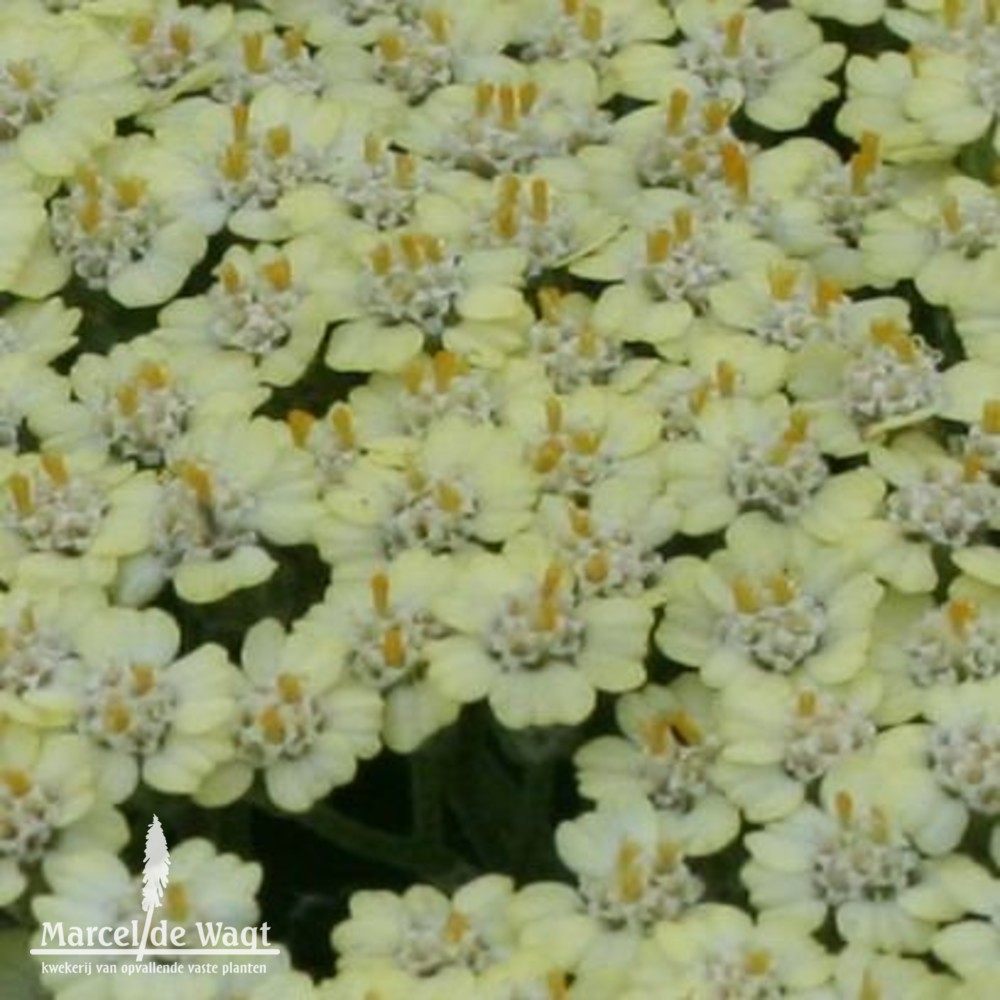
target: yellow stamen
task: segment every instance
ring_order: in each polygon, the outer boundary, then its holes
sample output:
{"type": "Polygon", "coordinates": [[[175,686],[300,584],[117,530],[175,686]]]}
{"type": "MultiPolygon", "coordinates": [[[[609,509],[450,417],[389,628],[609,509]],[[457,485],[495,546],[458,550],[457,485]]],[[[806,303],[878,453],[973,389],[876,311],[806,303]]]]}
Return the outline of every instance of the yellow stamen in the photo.
{"type": "Polygon", "coordinates": [[[229,180],[237,182],[243,181],[248,175],[250,163],[249,152],[248,148],[244,142],[236,141],[227,146],[222,157],[220,167],[223,176],[229,180]]]}
{"type": "Polygon", "coordinates": [[[682,88],[677,88],[672,91],[670,95],[667,112],[667,130],[669,134],[676,134],[681,132],[690,103],[690,93],[682,88]]]}
{"type": "Polygon", "coordinates": [[[32,497],[32,485],[30,479],[22,473],[16,472],[8,476],[7,485],[18,514],[22,517],[30,516],[34,511],[34,505],[32,497]]]}
{"type": "Polygon", "coordinates": [[[725,36],[723,51],[724,56],[728,58],[736,58],[741,52],[746,19],[745,14],[737,13],[729,17],[725,24],[724,32],[725,36]]]}
{"type": "Polygon", "coordinates": [[[950,195],[945,198],[941,208],[941,217],[945,227],[950,234],[955,235],[961,230],[963,223],[961,211],[958,200],[954,195],[950,195]]]}
{"type": "Polygon", "coordinates": [[[762,949],[757,949],[748,952],[745,956],[744,961],[744,968],[747,973],[752,976],[762,976],[767,974],[772,967],[773,962],[771,954],[767,951],[762,949]]]}
{"type": "Polygon", "coordinates": [[[393,264],[393,255],[391,246],[387,243],[381,243],[372,250],[369,256],[370,265],[375,275],[380,276],[385,276],[391,271],[393,264]]]}
{"type": "Polygon", "coordinates": [[[132,385],[126,385],[118,388],[115,393],[115,399],[121,413],[126,417],[131,416],[137,411],[139,402],[139,397],[137,389],[132,385]]]}
{"type": "Polygon", "coordinates": [[[736,390],[738,378],[738,373],[734,366],[723,359],[716,364],[715,373],[715,383],[721,396],[727,397],[732,396],[736,390]]]}
{"type": "Polygon", "coordinates": [[[131,728],[132,716],[128,706],[118,700],[113,700],[106,705],[102,713],[102,719],[105,729],[114,734],[120,734],[131,728]]]}
{"type": "Polygon", "coordinates": [[[689,240],[693,236],[694,222],[691,210],[687,207],[678,209],[673,213],[674,235],[677,241],[682,242],[689,240]]]}
{"type": "Polygon", "coordinates": [[[133,19],[130,25],[128,33],[128,39],[130,43],[136,46],[144,46],[148,44],[152,37],[155,27],[154,19],[148,16],[143,15],[133,19]]]}
{"type": "Polygon", "coordinates": [[[506,202],[497,207],[494,218],[494,227],[498,237],[504,240],[511,241],[517,238],[519,231],[519,221],[516,203],[506,202]]]}
{"type": "Polygon", "coordinates": [[[183,923],[188,919],[191,909],[189,895],[184,885],[177,882],[171,882],[164,891],[164,906],[167,918],[174,922],[183,923]]]}
{"type": "Polygon", "coordinates": [[[986,471],[984,462],[981,456],[973,453],[965,456],[962,463],[963,471],[963,481],[970,483],[978,481],[986,475],[986,471]]]}
{"type": "Polygon", "coordinates": [[[293,409],[287,415],[286,420],[289,426],[293,440],[297,446],[301,447],[305,446],[316,418],[309,412],[299,409],[293,409]]]}
{"type": "Polygon", "coordinates": [[[724,179],[731,189],[744,201],[749,197],[749,171],[747,158],[740,146],[733,141],[722,145],[721,153],[724,179]]]}
{"type": "Polygon", "coordinates": [[[292,704],[301,702],[305,696],[305,690],[301,680],[297,675],[281,671],[276,678],[276,688],[282,701],[292,704]]]}
{"type": "Polygon", "coordinates": [[[463,372],[465,367],[458,355],[450,351],[442,349],[435,353],[431,360],[436,391],[440,393],[447,392],[452,382],[456,376],[463,372]]]}
{"type": "Polygon", "coordinates": [[[600,8],[593,6],[586,6],[583,11],[581,29],[581,34],[584,39],[592,44],[600,42],[603,34],[603,14],[600,8]]]}
{"type": "Polygon", "coordinates": [[[399,239],[399,245],[407,265],[414,270],[419,269],[424,263],[423,247],[421,241],[416,234],[410,233],[404,233],[399,239]]]}
{"type": "Polygon", "coordinates": [[[249,113],[249,106],[243,103],[239,103],[232,106],[230,110],[232,127],[234,139],[241,141],[245,139],[248,131],[249,113]]]}
{"type": "Polygon", "coordinates": [[[965,635],[970,625],[978,618],[979,612],[978,605],[970,599],[956,598],[948,602],[946,610],[949,625],[954,633],[961,637],[965,635]]]}
{"type": "Polygon", "coordinates": [[[556,440],[549,440],[542,444],[536,451],[532,466],[535,471],[543,475],[549,473],[559,465],[564,453],[564,446],[556,440]]]}
{"type": "Polygon", "coordinates": [[[879,137],[874,133],[866,131],[862,136],[859,149],[851,159],[850,164],[852,194],[861,195],[865,193],[868,180],[878,166],[880,147],[879,137]]]}
{"type": "Polygon", "coordinates": [[[390,583],[387,574],[383,572],[378,572],[372,575],[370,584],[373,606],[376,612],[381,616],[387,615],[390,607],[389,602],[389,595],[390,583]]]}
{"type": "Polygon", "coordinates": [[[960,26],[964,5],[964,0],[944,0],[943,7],[943,17],[946,27],[950,30],[955,30],[960,26]]]}
{"type": "Polygon", "coordinates": [[[222,264],[219,270],[219,274],[225,293],[232,295],[239,291],[242,281],[238,270],[232,263],[227,261],[222,264]]]}
{"type": "Polygon", "coordinates": [[[513,130],[517,128],[519,120],[518,97],[512,85],[506,84],[501,84],[498,90],[499,118],[499,125],[506,130],[513,130]]]}
{"type": "Polygon", "coordinates": [[[788,301],[794,293],[798,279],[798,272],[794,266],[786,264],[774,264],[768,270],[768,280],[771,296],[776,301],[788,301]]]}
{"type": "Polygon", "coordinates": [[[545,405],[547,429],[550,434],[556,434],[561,430],[563,422],[563,413],[561,404],[558,398],[553,396],[546,399],[545,405]]]}
{"type": "Polygon", "coordinates": [[[265,741],[273,745],[277,745],[284,742],[286,734],[286,729],[279,706],[270,705],[259,714],[257,721],[265,741]]]}
{"type": "Polygon", "coordinates": [[[650,753],[657,756],[664,756],[674,747],[674,735],[671,725],[671,720],[669,714],[657,714],[643,721],[640,728],[640,734],[643,744],[650,753]]]}
{"type": "Polygon", "coordinates": [[[265,147],[267,152],[272,158],[279,159],[289,154],[292,148],[292,137],[290,129],[287,125],[282,124],[268,129],[265,135],[265,147]]]}
{"type": "Polygon", "coordinates": [[[705,106],[703,113],[703,117],[706,127],[710,134],[715,134],[722,131],[728,123],[733,111],[731,102],[719,99],[712,101],[705,106]]]}
{"type": "Polygon", "coordinates": [[[830,307],[843,300],[843,290],[839,284],[827,278],[820,278],[817,284],[815,292],[814,313],[821,318],[829,315],[830,307]]]}
{"type": "Polygon", "coordinates": [[[850,794],[845,791],[838,791],[835,796],[834,801],[834,808],[837,816],[840,822],[845,825],[849,824],[853,821],[854,815],[854,803],[850,794]]]}
{"type": "Polygon", "coordinates": [[[446,513],[453,514],[457,514],[462,511],[464,504],[464,498],[459,490],[447,482],[442,482],[438,484],[436,491],[436,498],[439,508],[446,513]]]}
{"type": "Polygon", "coordinates": [[[1000,434],[1000,399],[992,399],[987,401],[983,404],[981,418],[980,422],[983,430],[990,434],[1000,434]]]}
{"type": "Polygon", "coordinates": [[[406,57],[406,43],[398,33],[388,32],[381,35],[377,42],[379,53],[384,60],[388,63],[400,62],[406,57]]]}
{"type": "Polygon", "coordinates": [[[444,12],[438,9],[433,9],[425,13],[424,17],[424,21],[430,31],[433,41],[439,45],[446,45],[449,39],[450,32],[448,19],[444,12]]]}
{"type": "Polygon", "coordinates": [[[301,56],[305,47],[305,38],[302,32],[297,29],[288,29],[282,37],[282,43],[285,56],[287,60],[296,60],[301,56]]]}
{"type": "Polygon", "coordinates": [[[40,462],[44,470],[54,484],[60,487],[65,487],[69,481],[69,472],[65,462],[62,456],[56,453],[49,452],[41,455],[40,462]]]}
{"type": "Polygon", "coordinates": [[[135,208],[144,199],[147,189],[147,184],[144,179],[133,177],[117,179],[114,185],[116,195],[122,208],[127,209],[135,208]]]}
{"type": "Polygon", "coordinates": [[[518,96],[522,116],[530,114],[538,99],[539,91],[537,84],[532,81],[521,84],[518,90],[518,96]]]}
{"type": "Polygon", "coordinates": [[[149,693],[156,685],[156,676],[155,671],[151,666],[144,664],[135,664],[130,669],[132,684],[132,689],[135,695],[140,697],[149,693]]]}
{"type": "Polygon", "coordinates": [[[190,57],[193,47],[193,39],[191,31],[188,26],[181,24],[172,24],[168,32],[171,45],[175,51],[184,58],[190,57]]]}
{"type": "Polygon", "coordinates": [[[242,52],[245,66],[252,73],[264,73],[268,67],[264,54],[264,35],[260,32],[250,32],[243,35],[241,39],[242,52]]]}
{"type": "Polygon", "coordinates": [[[164,365],[150,361],[144,361],[140,366],[137,375],[138,380],[150,389],[158,390],[166,388],[169,383],[169,374],[164,365]]]}
{"type": "Polygon", "coordinates": [[[646,262],[653,265],[663,263],[669,256],[672,244],[672,237],[670,232],[663,227],[646,234],[646,262]]]}
{"type": "Polygon", "coordinates": [[[606,580],[610,572],[611,566],[610,560],[605,552],[601,551],[589,556],[584,565],[584,575],[588,582],[596,585],[601,583],[606,580]]]}
{"type": "Polygon", "coordinates": [[[481,82],[477,84],[476,91],[475,109],[478,117],[485,117],[491,109],[496,91],[496,87],[492,84],[487,82],[481,82]]]}
{"type": "Polygon", "coordinates": [[[264,264],[261,268],[261,272],[265,278],[275,291],[281,292],[289,289],[292,284],[292,269],[289,259],[282,255],[264,264]]]}
{"type": "Polygon", "coordinates": [[[399,625],[392,625],[384,634],[381,641],[381,649],[383,660],[386,666],[398,669],[404,666],[406,662],[406,654],[405,641],[402,629],[399,625]]]}
{"type": "Polygon", "coordinates": [[[682,710],[670,713],[668,717],[672,732],[681,744],[685,746],[694,746],[703,742],[703,732],[694,719],[688,712],[682,710]]]}
{"type": "Polygon", "coordinates": [[[730,586],[736,607],[740,613],[751,614],[760,611],[760,602],[752,585],[744,577],[737,577],[730,586]]]}
{"type": "Polygon", "coordinates": [[[579,454],[586,455],[593,455],[597,453],[600,447],[601,439],[597,432],[590,430],[578,430],[571,434],[571,444],[574,451],[579,454]]]}
{"type": "Polygon", "coordinates": [[[103,213],[101,203],[95,199],[90,199],[83,204],[77,211],[77,219],[81,227],[86,233],[91,234],[97,231],[103,220],[103,213]]]}
{"type": "Polygon", "coordinates": [[[211,506],[213,499],[213,489],[211,477],[208,471],[190,461],[181,461],[177,467],[177,473],[181,480],[194,492],[197,502],[205,507],[211,506]]]}
{"type": "Polygon", "coordinates": [[[465,936],[471,928],[471,923],[465,915],[456,910],[452,910],[449,915],[444,928],[444,936],[447,941],[452,944],[458,944],[465,936]]]}
{"type": "Polygon", "coordinates": [[[416,178],[416,159],[412,154],[400,153],[396,153],[394,163],[394,180],[396,185],[401,188],[409,188],[414,185],[416,178]]]}
{"type": "Polygon", "coordinates": [[[796,714],[802,717],[809,717],[815,714],[817,706],[817,700],[815,692],[807,690],[799,693],[796,702],[796,714]]]}
{"type": "Polygon", "coordinates": [[[645,888],[642,872],[638,863],[641,856],[641,848],[633,842],[627,840],[622,843],[619,849],[616,865],[616,878],[619,894],[624,902],[637,902],[642,896],[645,888]]]}
{"type": "Polygon", "coordinates": [[[10,793],[16,798],[20,798],[28,794],[34,786],[31,776],[25,770],[11,768],[0,770],[0,783],[6,786],[10,793]]]}
{"type": "Polygon", "coordinates": [[[531,198],[531,214],[533,219],[540,224],[548,223],[550,211],[550,198],[548,184],[544,179],[537,178],[532,180],[530,188],[531,198]]]}

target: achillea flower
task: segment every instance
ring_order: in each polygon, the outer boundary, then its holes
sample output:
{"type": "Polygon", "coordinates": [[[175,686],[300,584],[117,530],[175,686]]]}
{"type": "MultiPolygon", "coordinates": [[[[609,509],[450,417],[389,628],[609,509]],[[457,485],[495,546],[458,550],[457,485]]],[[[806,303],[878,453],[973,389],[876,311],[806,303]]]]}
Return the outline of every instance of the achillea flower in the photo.
{"type": "Polygon", "coordinates": [[[42,440],[47,448],[69,450],[83,448],[107,451],[119,459],[134,460],[144,466],[161,466],[167,462],[175,444],[189,428],[210,419],[245,418],[263,401],[267,391],[258,386],[249,360],[233,355],[222,355],[196,348],[171,351],[162,341],[147,336],[117,345],[106,355],[82,354],[75,363],[69,377],[78,403],[67,404],[40,421],[42,440]]]}
{"type": "Polygon", "coordinates": [[[652,685],[620,697],[616,704],[616,720],[623,735],[604,736],[586,743],[576,753],[574,759],[580,793],[599,803],[613,800],[624,791],[648,798],[673,833],[695,853],[713,853],[735,838],[739,831],[739,813],[721,794],[715,777],[722,744],[716,734],[718,719],[713,693],[693,676],[687,674],[665,687],[652,685]]]}
{"type": "Polygon", "coordinates": [[[956,859],[928,859],[914,844],[916,829],[894,813],[892,806],[872,793],[887,785],[883,771],[869,763],[859,787],[845,787],[826,778],[822,787],[822,807],[806,804],[790,816],[744,838],[752,859],[741,872],[753,906],[769,919],[789,919],[805,930],[817,929],[831,911],[840,937],[849,944],[863,945],[890,952],[919,953],[928,946],[939,923],[952,919],[961,911],[947,891],[944,873],[956,859]]]}
{"type": "Polygon", "coordinates": [[[461,581],[454,591],[443,596],[436,609],[442,620],[458,633],[429,645],[430,677],[448,696],[464,702],[486,697],[495,716],[508,728],[579,723],[593,711],[598,690],[621,692],[637,687],[644,678],[643,656],[653,613],[640,599],[617,597],[589,597],[578,594],[571,576],[536,539],[508,543],[502,555],[471,552],[460,567],[461,581]]]}
{"type": "Polygon", "coordinates": [[[40,863],[51,862],[87,849],[117,851],[123,847],[129,835],[123,817],[98,793],[95,770],[87,755],[86,742],[77,736],[66,734],[45,734],[31,727],[8,723],[0,729],[0,828],[3,832],[3,852],[0,858],[0,898],[5,906],[19,898],[40,863]]]}
{"type": "Polygon", "coordinates": [[[772,821],[791,814],[803,804],[812,785],[840,761],[854,754],[870,752],[876,737],[875,714],[881,695],[880,677],[872,672],[863,670],[846,683],[830,687],[774,675],[757,679],[749,691],[734,683],[723,690],[719,711],[721,718],[719,733],[725,745],[716,772],[716,783],[753,823],[772,821]]]}
{"type": "Polygon", "coordinates": [[[400,554],[383,568],[376,569],[367,580],[347,580],[338,576],[321,604],[313,607],[305,620],[315,624],[318,633],[337,637],[341,647],[343,681],[360,688],[380,706],[381,740],[396,753],[410,753],[434,733],[455,721],[461,702],[447,693],[436,683],[432,666],[433,641],[441,638],[450,631],[434,610],[437,604],[455,586],[456,578],[450,562],[418,548],[400,554]]]}
{"type": "Polygon", "coordinates": [[[202,805],[219,806],[235,801],[247,792],[256,773],[261,771],[268,796],[278,807],[291,812],[304,812],[335,788],[352,780],[358,759],[372,757],[379,748],[377,733],[380,713],[379,699],[356,683],[343,682],[344,644],[330,631],[299,626],[287,633],[275,619],[259,620],[245,635],[241,657],[243,672],[236,687],[234,716],[223,727],[229,734],[230,748],[201,782],[195,797],[202,805]]]}
{"type": "Polygon", "coordinates": [[[65,455],[55,452],[21,455],[12,462],[0,500],[0,574],[7,584],[15,579],[41,581],[63,585],[86,582],[108,585],[113,581],[120,561],[141,551],[149,541],[148,519],[157,488],[149,473],[135,473],[130,466],[111,462],[96,452],[75,451],[65,455]]]}
{"type": "Polygon", "coordinates": [[[474,426],[455,418],[445,418],[431,426],[425,439],[392,464],[374,455],[360,461],[344,476],[343,485],[328,491],[325,500],[326,513],[315,529],[320,552],[350,577],[367,576],[371,570],[407,550],[421,549],[438,554],[458,551],[507,540],[528,525],[537,496],[538,478],[522,457],[520,443],[510,430],[486,425],[474,426]]]}
{"type": "Polygon", "coordinates": [[[119,303],[132,308],[162,303],[177,293],[205,251],[207,243],[204,227],[182,213],[172,199],[172,175],[180,165],[144,135],[111,145],[99,158],[79,168],[65,194],[54,199],[49,206],[51,242],[67,271],[71,270],[91,290],[104,290],[119,303]]]}
{"type": "Polygon", "coordinates": [[[674,660],[700,669],[705,682],[716,688],[752,683],[760,670],[799,677],[804,673],[822,684],[844,683],[860,671],[867,656],[872,622],[882,591],[871,574],[861,570],[849,554],[818,543],[800,530],[773,524],[760,513],[739,518],[727,532],[727,546],[704,561],[681,555],[667,564],[667,609],[654,637],[661,650],[674,660]]]}
{"type": "Polygon", "coordinates": [[[81,630],[79,649],[87,670],[81,672],[76,688],[75,727],[87,739],[102,793],[113,802],[125,801],[135,790],[141,777],[152,788],[175,794],[192,794],[213,767],[229,755],[226,727],[234,712],[233,695],[237,675],[221,646],[208,643],[179,658],[180,631],[173,618],[156,608],[143,611],[111,607],[91,619],[81,630]]]}
{"type": "Polygon", "coordinates": [[[106,607],[108,598],[97,586],[37,590],[17,586],[0,596],[0,712],[12,719],[41,729],[50,727],[67,728],[76,721],[76,692],[85,671],[79,649],[81,631],[89,619],[106,607]]]}
{"type": "Polygon", "coordinates": [[[143,105],[144,95],[133,79],[135,69],[125,52],[107,33],[85,18],[31,17],[14,15],[4,19],[0,56],[0,147],[7,156],[13,155],[34,172],[45,177],[67,177],[115,135],[115,122],[134,113],[143,105]]]}
{"type": "Polygon", "coordinates": [[[315,500],[316,486],[310,459],[289,445],[289,430],[282,425],[260,418],[245,422],[206,422],[184,434],[172,451],[170,464],[161,476],[146,523],[147,540],[144,549],[123,565],[116,586],[121,602],[140,605],[151,599],[169,579],[182,599],[204,604],[268,579],[277,565],[264,547],[265,541],[287,545],[310,540],[319,508],[315,500]]]}
{"type": "Polygon", "coordinates": [[[214,271],[216,280],[206,293],[192,298],[173,299],[161,312],[155,338],[170,346],[213,348],[249,357],[255,365],[257,377],[264,383],[285,386],[299,379],[315,355],[333,312],[323,287],[330,254],[318,238],[306,236],[279,246],[260,244],[252,252],[239,245],[230,248],[214,271]]]}

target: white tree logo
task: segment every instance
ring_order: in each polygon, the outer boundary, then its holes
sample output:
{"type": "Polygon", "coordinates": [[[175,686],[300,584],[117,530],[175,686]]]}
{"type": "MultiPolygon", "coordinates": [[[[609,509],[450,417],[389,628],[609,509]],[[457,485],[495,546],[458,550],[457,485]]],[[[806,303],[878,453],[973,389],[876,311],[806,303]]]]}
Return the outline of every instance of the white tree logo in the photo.
{"type": "Polygon", "coordinates": [[[142,908],[146,913],[146,919],[137,957],[138,962],[142,960],[149,933],[154,910],[162,904],[164,891],[168,883],[170,858],[166,840],[158,817],[154,814],[146,835],[143,876],[143,889],[142,908]]]}

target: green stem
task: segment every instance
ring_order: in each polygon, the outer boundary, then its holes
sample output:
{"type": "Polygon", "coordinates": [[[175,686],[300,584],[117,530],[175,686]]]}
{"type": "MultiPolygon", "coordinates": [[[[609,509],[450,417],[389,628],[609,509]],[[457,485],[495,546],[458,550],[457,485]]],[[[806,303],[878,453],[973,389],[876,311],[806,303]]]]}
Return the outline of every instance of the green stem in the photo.
{"type": "Polygon", "coordinates": [[[528,877],[533,869],[536,858],[543,852],[539,849],[543,844],[546,851],[551,847],[550,815],[556,763],[552,758],[527,767],[524,773],[520,808],[521,824],[517,831],[512,853],[514,869],[521,876],[528,877]]]}
{"type": "Polygon", "coordinates": [[[304,813],[288,813],[276,808],[261,792],[254,792],[251,799],[254,806],[269,815],[293,822],[347,853],[379,864],[397,868],[422,877],[442,877],[465,865],[462,859],[439,845],[426,843],[419,839],[394,835],[349,818],[331,807],[319,804],[304,813]]]}

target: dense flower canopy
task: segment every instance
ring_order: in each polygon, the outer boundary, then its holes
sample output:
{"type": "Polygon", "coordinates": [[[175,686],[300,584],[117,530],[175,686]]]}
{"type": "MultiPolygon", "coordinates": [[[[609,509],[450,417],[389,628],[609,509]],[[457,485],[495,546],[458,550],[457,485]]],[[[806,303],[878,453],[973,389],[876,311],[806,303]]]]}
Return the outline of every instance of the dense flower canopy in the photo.
{"type": "Polygon", "coordinates": [[[123,925],[140,916],[138,834],[155,806],[171,840],[173,867],[163,913],[172,924],[272,922],[283,948],[257,975],[190,974],[182,988],[199,1000],[763,1000],[993,1000],[1000,966],[1000,10],[998,0],[232,0],[5,0],[0,16],[0,951],[17,982],[0,969],[0,995],[82,1000],[176,998],[182,976],[144,970],[41,975],[26,956],[44,921],[123,925]]]}

